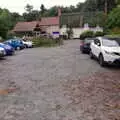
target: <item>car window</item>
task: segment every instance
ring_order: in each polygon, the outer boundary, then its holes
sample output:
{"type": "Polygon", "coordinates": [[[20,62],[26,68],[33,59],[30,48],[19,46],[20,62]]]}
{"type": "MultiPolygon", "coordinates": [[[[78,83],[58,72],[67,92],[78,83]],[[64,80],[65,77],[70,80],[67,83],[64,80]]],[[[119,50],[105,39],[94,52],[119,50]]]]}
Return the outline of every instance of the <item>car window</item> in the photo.
{"type": "Polygon", "coordinates": [[[85,39],[84,43],[85,42],[86,43],[90,43],[94,40],[92,39],[85,39]]]}
{"type": "Polygon", "coordinates": [[[99,43],[100,45],[100,40],[98,39],[94,39],[94,44],[98,45],[99,43]]]}
{"type": "Polygon", "coordinates": [[[114,40],[106,39],[104,38],[102,41],[103,46],[112,47],[119,47],[120,45],[118,41],[114,40]]]}

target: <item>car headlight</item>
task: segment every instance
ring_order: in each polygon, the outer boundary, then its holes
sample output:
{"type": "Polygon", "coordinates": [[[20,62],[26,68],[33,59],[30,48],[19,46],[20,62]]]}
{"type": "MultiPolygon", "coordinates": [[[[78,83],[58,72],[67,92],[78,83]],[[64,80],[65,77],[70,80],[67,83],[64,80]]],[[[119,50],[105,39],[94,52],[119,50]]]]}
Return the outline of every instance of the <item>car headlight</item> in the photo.
{"type": "Polygon", "coordinates": [[[114,52],[105,51],[105,53],[111,55],[115,55],[114,52]]]}

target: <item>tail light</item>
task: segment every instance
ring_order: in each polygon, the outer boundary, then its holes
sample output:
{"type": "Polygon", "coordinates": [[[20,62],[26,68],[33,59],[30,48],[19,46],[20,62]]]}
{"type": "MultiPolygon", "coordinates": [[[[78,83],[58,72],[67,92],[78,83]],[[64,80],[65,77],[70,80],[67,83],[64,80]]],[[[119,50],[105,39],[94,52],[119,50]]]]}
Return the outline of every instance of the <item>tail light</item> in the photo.
{"type": "Polygon", "coordinates": [[[84,42],[82,40],[80,43],[80,46],[83,46],[84,44],[84,42]]]}

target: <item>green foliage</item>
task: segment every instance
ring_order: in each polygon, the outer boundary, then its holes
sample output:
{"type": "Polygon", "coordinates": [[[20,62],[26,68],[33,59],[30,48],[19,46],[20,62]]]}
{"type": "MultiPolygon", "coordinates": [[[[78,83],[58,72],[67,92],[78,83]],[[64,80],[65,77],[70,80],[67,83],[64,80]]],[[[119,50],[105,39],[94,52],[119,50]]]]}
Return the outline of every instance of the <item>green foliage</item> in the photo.
{"type": "Polygon", "coordinates": [[[32,38],[34,39],[32,40],[34,44],[35,47],[49,47],[56,46],[58,44],[62,44],[62,41],[60,39],[56,39],[56,40],[51,38],[43,37],[34,37],[36,38],[32,38]]]}
{"type": "Polygon", "coordinates": [[[92,31],[87,31],[83,32],[80,36],[80,39],[83,40],[86,38],[90,38],[94,37],[94,32],[92,31]]]}
{"type": "Polygon", "coordinates": [[[104,36],[106,34],[103,32],[97,31],[94,35],[95,37],[104,36]]]}
{"type": "Polygon", "coordinates": [[[73,34],[73,32],[72,28],[69,28],[67,31],[68,39],[72,38],[73,34]]]}
{"type": "Polygon", "coordinates": [[[113,10],[108,16],[107,24],[107,28],[110,29],[118,27],[120,28],[120,7],[118,7],[114,9],[113,10]]]}
{"type": "Polygon", "coordinates": [[[105,2],[107,2],[107,9],[109,13],[113,8],[115,8],[117,4],[116,1],[117,0],[86,0],[84,7],[84,11],[104,11],[105,9],[105,2]]]}
{"type": "Polygon", "coordinates": [[[40,8],[41,12],[42,17],[43,16],[46,10],[45,6],[42,4],[40,8]]]}
{"type": "Polygon", "coordinates": [[[22,20],[22,17],[17,13],[11,13],[6,9],[0,9],[0,36],[2,36],[4,38],[8,37],[7,36],[8,31],[12,30],[14,26],[17,22],[22,20]]]}
{"type": "Polygon", "coordinates": [[[33,6],[29,4],[28,3],[25,7],[25,10],[29,13],[33,10],[33,6]]]}
{"type": "Polygon", "coordinates": [[[52,16],[50,17],[54,16],[57,16],[58,14],[58,8],[59,7],[55,6],[53,7],[52,7],[46,11],[45,16],[52,16]]]}
{"type": "Polygon", "coordinates": [[[120,35],[120,27],[116,27],[112,29],[111,29],[109,33],[113,35],[120,35]]]}
{"type": "Polygon", "coordinates": [[[29,13],[23,13],[23,17],[25,21],[30,21],[39,20],[41,18],[40,13],[39,11],[35,10],[34,10],[29,13]]]}

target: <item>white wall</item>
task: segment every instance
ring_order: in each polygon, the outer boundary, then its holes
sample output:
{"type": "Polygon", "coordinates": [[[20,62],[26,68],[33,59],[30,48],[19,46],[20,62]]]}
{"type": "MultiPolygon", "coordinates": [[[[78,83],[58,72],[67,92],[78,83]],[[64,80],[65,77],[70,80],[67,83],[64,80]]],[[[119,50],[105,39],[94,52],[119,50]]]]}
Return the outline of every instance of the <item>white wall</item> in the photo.
{"type": "MultiPolygon", "coordinates": [[[[88,30],[95,32],[99,31],[103,32],[103,28],[102,28],[98,26],[97,27],[91,28],[89,26],[85,26],[82,28],[75,28],[71,29],[73,30],[73,38],[79,38],[82,33],[88,30]]],[[[64,25],[60,30],[60,35],[67,35],[66,30],[67,32],[67,29],[64,25]]]]}
{"type": "Polygon", "coordinates": [[[60,30],[59,31],[59,26],[55,25],[57,26],[51,26],[47,27],[47,33],[53,34],[51,33],[55,32],[59,32],[60,30]]]}
{"type": "Polygon", "coordinates": [[[60,37],[56,35],[53,35],[53,32],[60,32],[59,26],[57,25],[55,26],[48,26],[46,30],[47,33],[54,37],[60,37]]]}

